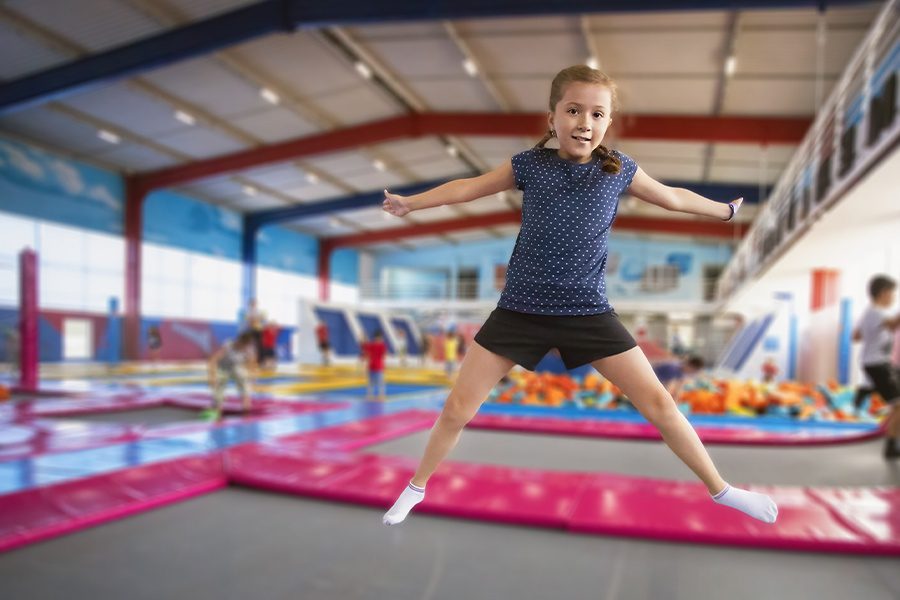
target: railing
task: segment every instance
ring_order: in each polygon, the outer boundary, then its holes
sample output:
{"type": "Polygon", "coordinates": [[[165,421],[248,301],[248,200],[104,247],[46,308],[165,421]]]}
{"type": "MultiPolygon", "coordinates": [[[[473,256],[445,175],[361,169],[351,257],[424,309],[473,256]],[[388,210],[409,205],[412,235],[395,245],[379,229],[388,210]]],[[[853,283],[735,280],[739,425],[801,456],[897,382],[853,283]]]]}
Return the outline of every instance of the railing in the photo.
{"type": "Polygon", "coordinates": [[[848,64],[830,97],[822,107],[809,131],[726,268],[719,283],[717,297],[721,302],[730,297],[746,282],[767,268],[788,248],[827,210],[894,146],[900,136],[900,121],[898,117],[898,74],[900,70],[900,1],[889,0],[876,18],[872,27],[848,64]]]}
{"type": "MultiPolygon", "coordinates": [[[[623,293],[608,282],[608,291],[611,300],[615,306],[646,306],[650,308],[661,304],[669,307],[682,305],[685,310],[701,310],[706,312],[714,306],[714,293],[718,277],[691,277],[687,282],[680,282],[678,277],[658,277],[656,271],[651,271],[639,282],[632,285],[633,291],[623,293]]],[[[473,280],[458,282],[454,288],[449,281],[438,281],[415,283],[391,283],[374,280],[361,280],[359,284],[359,300],[364,302],[428,304],[452,302],[457,303],[496,303],[501,293],[493,290],[481,295],[478,282],[473,280]]]]}

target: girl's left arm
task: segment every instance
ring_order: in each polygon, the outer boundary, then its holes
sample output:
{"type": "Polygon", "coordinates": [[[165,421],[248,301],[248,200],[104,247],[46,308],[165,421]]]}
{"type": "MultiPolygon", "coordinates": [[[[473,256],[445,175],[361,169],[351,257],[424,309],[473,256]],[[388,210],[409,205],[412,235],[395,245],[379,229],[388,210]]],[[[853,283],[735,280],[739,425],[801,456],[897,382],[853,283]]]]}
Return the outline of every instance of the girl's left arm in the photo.
{"type": "Polygon", "coordinates": [[[732,216],[736,214],[744,198],[739,198],[731,202],[734,206],[734,211],[726,204],[711,200],[684,188],[674,188],[661,183],[655,180],[638,167],[628,191],[632,195],[642,200],[670,211],[675,211],[715,218],[725,221],[731,220],[732,216]]]}

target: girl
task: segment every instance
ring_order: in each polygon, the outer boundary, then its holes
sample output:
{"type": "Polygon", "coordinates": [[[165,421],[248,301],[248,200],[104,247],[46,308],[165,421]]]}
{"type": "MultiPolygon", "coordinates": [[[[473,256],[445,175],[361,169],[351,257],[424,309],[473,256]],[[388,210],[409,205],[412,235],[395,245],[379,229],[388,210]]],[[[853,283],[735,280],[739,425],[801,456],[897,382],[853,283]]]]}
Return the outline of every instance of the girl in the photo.
{"type": "Polygon", "coordinates": [[[430,437],[416,473],[382,521],[389,526],[402,522],[413,507],[424,499],[427,480],[456,443],[464,426],[472,419],[491,389],[516,363],[531,371],[551,347],[558,349],[568,369],[589,363],[617,386],[660,432],[666,444],[705,484],[713,500],[771,524],[777,517],[777,507],[768,496],[733,487],[724,482],[688,420],[679,412],[670,394],[656,377],[646,357],[619,320],[606,298],[604,278],[609,230],[616,213],[619,195],[627,190],[633,196],[663,208],[730,221],[742,203],[742,198],[724,205],[683,189],[669,188],[646,175],[630,157],[601,145],[616,101],[616,85],[603,72],[578,65],[560,71],[552,82],[548,115],[549,131],[535,148],[518,154],[495,170],[474,178],[456,180],[407,198],[386,192],[382,209],[400,218],[413,210],[469,201],[516,187],[523,190],[522,225],[508,266],[507,281],[497,306],[476,335],[430,437]],[[559,140],[559,151],[543,147],[552,136],[559,140]]]}

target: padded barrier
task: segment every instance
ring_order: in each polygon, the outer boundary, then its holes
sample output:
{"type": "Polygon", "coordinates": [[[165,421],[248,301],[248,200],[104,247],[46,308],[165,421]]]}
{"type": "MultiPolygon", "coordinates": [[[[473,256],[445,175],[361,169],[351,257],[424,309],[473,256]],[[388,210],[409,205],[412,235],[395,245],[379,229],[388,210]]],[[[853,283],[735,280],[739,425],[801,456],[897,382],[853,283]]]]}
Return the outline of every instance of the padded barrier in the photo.
{"type": "Polygon", "coordinates": [[[0,553],[28,544],[52,538],[199,495],[220,489],[228,485],[220,454],[212,454],[149,464],[53,485],[33,488],[20,492],[0,496],[0,553]]]}
{"type": "MultiPolygon", "coordinates": [[[[659,432],[649,423],[587,419],[579,420],[554,417],[493,414],[479,414],[466,426],[470,428],[526,433],[637,440],[662,440],[659,432]]],[[[883,435],[878,427],[840,430],[810,427],[804,428],[801,422],[794,430],[778,431],[768,431],[749,424],[745,426],[715,426],[693,425],[704,444],[717,444],[767,446],[803,446],[853,443],[874,439],[883,435]]]]}

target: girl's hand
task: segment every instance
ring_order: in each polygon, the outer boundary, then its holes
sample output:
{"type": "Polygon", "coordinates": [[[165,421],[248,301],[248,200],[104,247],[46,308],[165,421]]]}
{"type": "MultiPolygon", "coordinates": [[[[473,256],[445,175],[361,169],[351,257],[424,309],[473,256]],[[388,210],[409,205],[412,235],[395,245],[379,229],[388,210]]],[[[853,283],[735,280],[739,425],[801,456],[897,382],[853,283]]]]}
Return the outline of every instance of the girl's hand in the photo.
{"type": "Polygon", "coordinates": [[[384,193],[385,198],[383,202],[383,210],[393,216],[402,217],[411,211],[410,207],[405,197],[390,193],[385,188],[384,193]]]}

